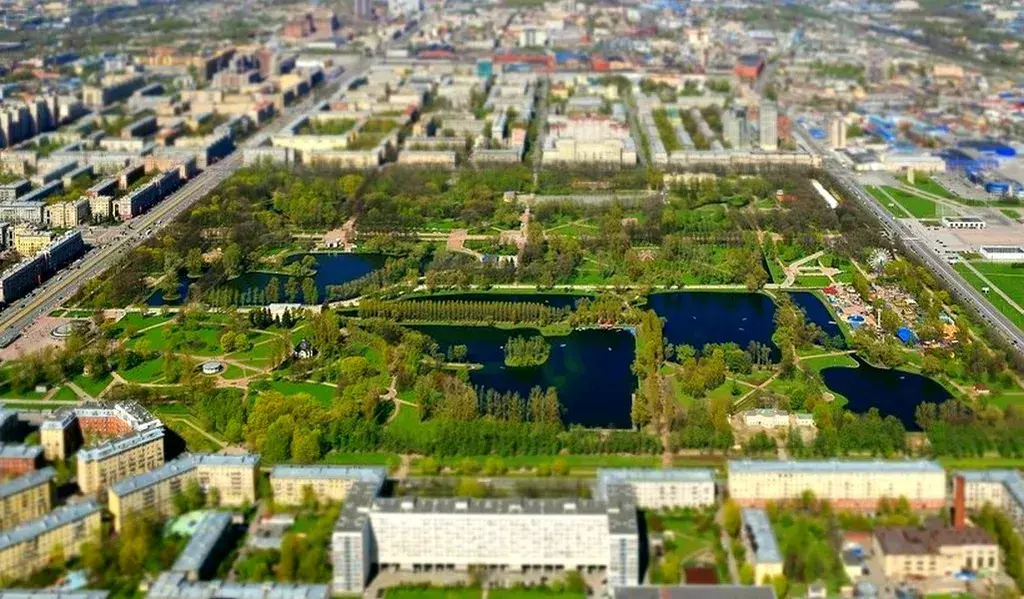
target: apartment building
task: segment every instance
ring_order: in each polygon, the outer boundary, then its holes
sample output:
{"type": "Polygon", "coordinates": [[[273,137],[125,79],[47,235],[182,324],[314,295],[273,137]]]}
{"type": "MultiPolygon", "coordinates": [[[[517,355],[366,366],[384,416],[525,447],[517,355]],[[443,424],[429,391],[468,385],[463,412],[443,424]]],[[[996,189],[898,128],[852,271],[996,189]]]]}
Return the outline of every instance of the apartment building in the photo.
{"type": "Polygon", "coordinates": [[[741,460],[728,462],[728,488],[731,497],[743,506],[751,507],[764,506],[767,502],[797,499],[809,491],[818,499],[829,500],[836,508],[874,510],[882,498],[906,498],[914,509],[936,510],[944,506],[946,499],[946,485],[945,472],[939,464],[926,460],[904,461],[860,460],[848,461],[778,461],[741,460]]]}
{"type": "Polygon", "coordinates": [[[0,475],[20,475],[34,471],[42,464],[42,451],[39,446],[19,444],[8,444],[0,443],[0,475]]]}
{"type": "Polygon", "coordinates": [[[638,469],[597,469],[596,498],[606,499],[610,489],[623,485],[628,486],[632,493],[638,508],[645,509],[665,509],[689,507],[703,507],[715,504],[716,492],[714,473],[711,469],[638,469]]]}
{"type": "Polygon", "coordinates": [[[769,518],[765,510],[757,508],[745,508],[741,513],[743,528],[743,537],[750,550],[747,554],[747,558],[753,567],[755,584],[762,584],[783,573],[784,566],[782,556],[769,518]]]}
{"type": "Polygon", "coordinates": [[[66,560],[79,555],[83,544],[94,538],[101,525],[101,507],[97,502],[90,500],[61,507],[40,518],[19,525],[0,534],[0,579],[18,579],[23,578],[47,566],[54,553],[59,550],[66,560]]]}
{"type": "Polygon", "coordinates": [[[47,467],[21,476],[0,484],[0,530],[4,530],[25,522],[42,517],[51,510],[54,500],[55,489],[53,481],[56,474],[52,467],[47,467]]]}
{"type": "Polygon", "coordinates": [[[61,410],[46,418],[40,427],[40,442],[44,449],[44,455],[49,460],[64,459],[80,446],[84,433],[91,433],[103,436],[122,436],[133,432],[142,432],[150,429],[163,427],[162,422],[136,402],[107,402],[87,401],[72,408],[61,410]]]}
{"type": "Polygon", "coordinates": [[[318,501],[337,502],[344,501],[350,488],[357,482],[371,482],[382,486],[388,471],[383,467],[319,466],[275,466],[270,473],[270,481],[273,493],[274,502],[280,505],[296,505],[302,503],[307,489],[315,496],[318,501]]]}
{"type": "Polygon", "coordinates": [[[955,479],[955,485],[962,484],[965,507],[969,510],[980,510],[987,503],[1003,511],[1010,518],[1018,532],[1024,532],[1024,480],[1017,470],[977,470],[959,472],[955,479]]]}
{"type": "Polygon", "coordinates": [[[89,495],[97,495],[110,485],[120,480],[150,471],[164,464],[164,428],[155,428],[105,441],[99,444],[79,451],[77,455],[77,478],[79,486],[83,493],[89,495]]]}
{"type": "Polygon", "coordinates": [[[874,531],[872,545],[875,554],[881,556],[885,576],[890,580],[907,580],[913,578],[948,577],[963,571],[977,571],[998,572],[1001,568],[999,544],[985,530],[974,527],[925,526],[918,528],[881,528],[874,531]]]}
{"type": "Polygon", "coordinates": [[[608,500],[553,499],[379,498],[376,483],[357,483],[351,489],[332,536],[333,587],[335,593],[362,592],[372,565],[376,563],[381,571],[430,569],[464,571],[473,566],[520,572],[535,570],[581,570],[606,572],[610,586],[636,584],[639,580],[639,537],[636,506],[629,489],[622,486],[610,493],[608,500]]]}
{"type": "Polygon", "coordinates": [[[181,572],[167,571],[160,574],[150,587],[147,595],[148,599],[178,599],[185,597],[192,599],[327,599],[331,597],[330,587],[326,585],[274,583],[241,583],[218,580],[206,581],[191,581],[181,572]]]}
{"type": "Polygon", "coordinates": [[[207,577],[216,571],[218,557],[230,550],[229,543],[231,536],[232,514],[224,511],[207,512],[196,526],[189,541],[172,566],[169,571],[185,574],[186,579],[193,582],[207,577]]]}
{"type": "Polygon", "coordinates": [[[185,489],[188,483],[196,480],[207,493],[215,489],[219,495],[221,505],[234,506],[255,502],[257,468],[259,457],[255,454],[186,454],[149,472],[121,480],[107,488],[108,510],[112,513],[115,530],[120,530],[127,516],[142,510],[150,510],[163,515],[173,514],[173,497],[185,489]]]}

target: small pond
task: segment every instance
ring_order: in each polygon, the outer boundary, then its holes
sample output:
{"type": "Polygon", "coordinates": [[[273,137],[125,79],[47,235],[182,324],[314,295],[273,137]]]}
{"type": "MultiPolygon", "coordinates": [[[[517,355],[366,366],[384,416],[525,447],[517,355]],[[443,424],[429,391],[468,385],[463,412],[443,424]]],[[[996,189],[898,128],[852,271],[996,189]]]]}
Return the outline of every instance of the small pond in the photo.
{"type": "Polygon", "coordinates": [[[772,360],[779,359],[779,353],[771,338],[774,331],[775,304],[769,296],[761,293],[731,292],[684,292],[653,293],[648,299],[648,306],[665,319],[664,334],[666,339],[673,344],[688,344],[699,350],[706,344],[733,342],[745,350],[752,340],[772,347],[772,360]]]}

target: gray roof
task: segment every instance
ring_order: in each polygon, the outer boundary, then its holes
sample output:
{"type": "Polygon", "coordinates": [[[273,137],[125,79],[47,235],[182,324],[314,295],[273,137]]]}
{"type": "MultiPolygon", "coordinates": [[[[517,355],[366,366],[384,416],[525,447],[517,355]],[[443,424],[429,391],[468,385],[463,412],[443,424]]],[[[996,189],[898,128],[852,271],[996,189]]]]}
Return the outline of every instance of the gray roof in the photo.
{"type": "Polygon", "coordinates": [[[36,538],[43,534],[59,527],[82,519],[101,510],[100,506],[94,499],[57,508],[43,517],[24,523],[0,533],[0,550],[4,550],[19,544],[36,538]]]}
{"type": "Polygon", "coordinates": [[[212,552],[231,525],[232,517],[231,512],[218,511],[205,514],[198,524],[190,540],[173,565],[170,570],[180,572],[198,572],[209,559],[212,552]]]}
{"type": "Polygon", "coordinates": [[[1002,484],[1013,499],[1018,505],[1024,508],[1024,481],[1018,471],[1014,470],[975,470],[958,472],[966,482],[984,482],[1002,484]]]}
{"type": "Polygon", "coordinates": [[[106,599],[110,592],[103,590],[82,590],[74,591],[43,589],[10,589],[6,590],[0,590],[0,599],[106,599]]]}
{"type": "Polygon", "coordinates": [[[750,535],[755,554],[757,564],[780,563],[782,560],[773,529],[767,514],[763,509],[753,508],[747,508],[742,511],[742,518],[744,526],[750,535]]]}
{"type": "Polygon", "coordinates": [[[33,471],[8,481],[0,485],[0,498],[8,497],[22,492],[30,488],[47,483],[55,477],[55,469],[51,467],[47,467],[33,471]]]}
{"type": "Polygon", "coordinates": [[[333,466],[312,465],[308,466],[282,465],[273,467],[270,476],[276,478],[323,479],[341,479],[357,481],[382,482],[386,479],[387,471],[385,467],[342,466],[344,465],[333,466]]]}
{"type": "Polygon", "coordinates": [[[448,497],[438,498],[410,497],[397,497],[395,498],[379,498],[374,501],[371,508],[375,513],[408,513],[441,514],[469,513],[478,514],[524,514],[538,516],[550,515],[597,514],[608,513],[609,505],[606,501],[572,498],[558,499],[510,498],[491,498],[483,499],[448,497]]]}
{"type": "Polygon", "coordinates": [[[381,485],[373,482],[357,482],[347,492],[345,501],[334,526],[334,532],[361,532],[368,521],[368,509],[374,499],[378,495],[381,485]]]}
{"type": "Polygon", "coordinates": [[[237,583],[224,581],[190,582],[186,580],[184,574],[179,572],[163,572],[151,586],[148,595],[149,599],[328,599],[331,595],[327,585],[315,585],[268,583],[237,583]]]}
{"type": "Polygon", "coordinates": [[[37,445],[11,444],[6,444],[0,443],[0,458],[7,459],[37,459],[42,455],[43,451],[42,447],[37,445]]]}
{"type": "Polygon", "coordinates": [[[616,587],[613,591],[613,599],[775,599],[774,587],[768,586],[700,585],[681,585],[679,586],[644,586],[616,587]]]}
{"type": "Polygon", "coordinates": [[[607,491],[610,486],[638,482],[673,482],[714,483],[714,470],[705,468],[685,468],[673,469],[639,468],[615,469],[599,468],[596,475],[597,497],[607,500],[607,491]]]}
{"type": "Polygon", "coordinates": [[[229,466],[250,465],[255,468],[259,460],[259,455],[250,453],[240,454],[190,454],[186,453],[160,467],[145,473],[123,479],[109,486],[109,490],[119,496],[123,496],[185,473],[199,466],[229,466]]]}
{"type": "Polygon", "coordinates": [[[153,428],[137,433],[131,433],[127,435],[105,441],[97,445],[83,449],[78,452],[78,461],[99,461],[146,444],[162,440],[165,432],[162,428],[153,428]]]}
{"type": "Polygon", "coordinates": [[[768,460],[733,460],[728,463],[729,472],[755,473],[764,472],[783,472],[787,473],[806,472],[822,473],[827,472],[867,472],[876,473],[945,472],[937,462],[925,460],[813,460],[802,461],[788,460],[784,461],[768,460]]]}

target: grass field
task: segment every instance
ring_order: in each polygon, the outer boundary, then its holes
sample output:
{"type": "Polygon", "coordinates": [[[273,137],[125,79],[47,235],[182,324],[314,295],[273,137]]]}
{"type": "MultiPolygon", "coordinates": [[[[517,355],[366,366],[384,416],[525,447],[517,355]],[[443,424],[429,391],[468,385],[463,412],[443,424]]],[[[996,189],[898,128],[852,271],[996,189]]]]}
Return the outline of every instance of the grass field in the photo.
{"type": "Polygon", "coordinates": [[[999,210],[1001,213],[1009,218],[1016,220],[1020,220],[1022,215],[1020,211],[1016,209],[1007,208],[1003,208],[999,210]]]}
{"type": "Polygon", "coordinates": [[[948,191],[941,185],[929,178],[923,175],[915,175],[915,180],[913,184],[907,181],[907,185],[911,185],[922,191],[941,197],[949,199],[956,199],[956,196],[948,191]]]}
{"type": "Polygon", "coordinates": [[[190,426],[186,424],[181,420],[175,419],[165,419],[164,423],[179,436],[184,440],[188,450],[192,452],[215,452],[221,449],[219,445],[203,435],[190,426]]]}
{"type": "Polygon", "coordinates": [[[394,587],[387,590],[384,596],[387,599],[480,599],[483,591],[479,588],[469,587],[430,587],[416,586],[414,587],[394,587]]]}
{"type": "Polygon", "coordinates": [[[114,378],[108,374],[99,379],[95,379],[90,376],[86,376],[83,374],[73,378],[72,381],[88,394],[95,398],[104,390],[108,387],[114,378]]]}
{"type": "Polygon", "coordinates": [[[818,372],[826,368],[833,367],[858,367],[857,362],[849,355],[834,355],[830,356],[824,356],[802,359],[798,362],[802,367],[809,371],[818,372]]]}
{"type": "MultiPolygon", "coordinates": [[[[962,263],[954,264],[954,269],[973,287],[984,294],[989,302],[998,310],[1015,324],[1019,328],[1024,329],[1024,315],[997,293],[990,290],[987,294],[982,289],[988,286],[984,281],[962,263]]],[[[999,284],[992,280],[993,284],[999,284]]],[[[1007,290],[1007,294],[1012,296],[1007,290]]]]}
{"type": "Polygon", "coordinates": [[[930,200],[894,187],[883,187],[884,191],[888,193],[898,203],[912,215],[916,218],[934,218],[937,213],[935,203],[930,200]]]}
{"type": "Polygon", "coordinates": [[[970,263],[980,272],[1020,305],[1024,305],[1024,263],[996,263],[979,261],[970,263]]]}
{"type": "Polygon", "coordinates": [[[383,453],[356,453],[330,452],[321,461],[321,463],[339,465],[383,465],[390,466],[399,464],[401,458],[397,454],[383,453]]]}
{"type": "Polygon", "coordinates": [[[991,457],[968,457],[964,458],[944,457],[937,458],[939,462],[945,469],[967,469],[1024,468],[1024,458],[1008,458],[993,456],[991,457]]]}
{"type": "Polygon", "coordinates": [[[585,593],[581,592],[558,591],[547,588],[493,588],[488,591],[488,599],[543,599],[550,598],[567,599],[574,598],[582,599],[586,597],[585,593]]]}
{"type": "Polygon", "coordinates": [[[61,386],[58,390],[56,394],[51,398],[55,401],[78,401],[78,396],[70,387],[66,386],[61,386]]]}
{"type": "Polygon", "coordinates": [[[328,405],[332,402],[335,396],[335,389],[331,386],[315,383],[283,381],[270,381],[271,390],[277,391],[287,396],[303,393],[311,396],[319,402],[328,405]]]}
{"type": "Polygon", "coordinates": [[[831,281],[827,276],[821,275],[798,275],[795,280],[795,285],[800,287],[823,288],[831,285],[831,281]]]}
{"type": "Polygon", "coordinates": [[[146,361],[130,369],[120,373],[123,378],[129,382],[136,383],[152,383],[156,382],[163,377],[163,370],[165,362],[162,356],[154,359],[146,361]]]}
{"type": "Polygon", "coordinates": [[[402,404],[398,408],[398,413],[388,425],[389,429],[400,430],[404,429],[411,430],[420,425],[420,419],[419,408],[408,405],[402,404]]]}

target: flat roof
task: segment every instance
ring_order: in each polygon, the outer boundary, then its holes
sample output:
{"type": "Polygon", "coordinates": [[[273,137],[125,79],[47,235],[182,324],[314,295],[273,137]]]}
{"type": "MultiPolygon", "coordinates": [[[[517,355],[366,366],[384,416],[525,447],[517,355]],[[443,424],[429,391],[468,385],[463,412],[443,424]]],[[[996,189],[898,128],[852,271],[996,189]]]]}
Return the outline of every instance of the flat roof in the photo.
{"type": "Polygon", "coordinates": [[[989,483],[1002,484],[1014,500],[1019,506],[1024,507],[1024,480],[1017,470],[996,469],[994,470],[980,470],[962,471],[958,473],[967,482],[989,483]]]}
{"type": "Polygon", "coordinates": [[[937,462],[926,460],[789,460],[782,461],[769,460],[729,460],[727,471],[741,473],[798,473],[802,472],[823,473],[827,472],[918,473],[925,472],[944,473],[943,469],[937,462]]]}
{"type": "Polygon", "coordinates": [[[331,595],[328,585],[270,583],[237,583],[218,580],[201,582],[189,582],[181,572],[163,572],[152,585],[147,596],[151,599],[329,599],[331,595]]]}
{"type": "Polygon", "coordinates": [[[780,563],[782,560],[773,529],[766,511],[759,508],[747,508],[742,510],[742,518],[744,525],[751,537],[757,563],[761,564],[772,563],[780,563]]]}
{"type": "Polygon", "coordinates": [[[643,586],[615,587],[612,592],[614,599],[776,599],[773,586],[705,585],[695,585],[663,586],[659,585],[643,586]]]}
{"type": "Polygon", "coordinates": [[[42,446],[36,445],[14,444],[8,444],[0,443],[0,458],[5,459],[37,459],[43,452],[42,446]]]}
{"type": "Polygon", "coordinates": [[[72,522],[80,520],[94,513],[100,512],[101,506],[94,500],[88,500],[83,502],[71,504],[55,509],[43,517],[23,523],[0,534],[0,551],[38,537],[45,533],[72,522]]]}
{"type": "Polygon", "coordinates": [[[22,492],[33,487],[50,482],[55,476],[55,469],[52,467],[46,467],[28,473],[8,481],[0,485],[0,498],[8,497],[22,492]]]}
{"type": "Polygon", "coordinates": [[[340,479],[362,481],[383,481],[387,475],[387,468],[381,467],[346,466],[345,465],[329,466],[311,465],[307,466],[297,465],[283,465],[273,467],[270,474],[271,478],[326,479],[340,479]]]}
{"type": "Polygon", "coordinates": [[[260,458],[258,454],[245,453],[247,454],[184,454],[160,467],[145,473],[123,479],[109,486],[109,490],[119,496],[123,496],[154,485],[160,482],[187,472],[199,466],[255,466],[260,458]]]}
{"type": "Polygon", "coordinates": [[[140,432],[134,432],[124,436],[107,440],[97,445],[80,450],[78,454],[78,461],[90,461],[101,460],[145,444],[160,441],[164,436],[164,430],[159,427],[140,432]]]}
{"type": "Polygon", "coordinates": [[[219,511],[206,513],[198,524],[190,540],[173,565],[171,570],[181,572],[197,572],[202,568],[209,558],[211,553],[231,525],[232,517],[231,512],[219,511]]]}

